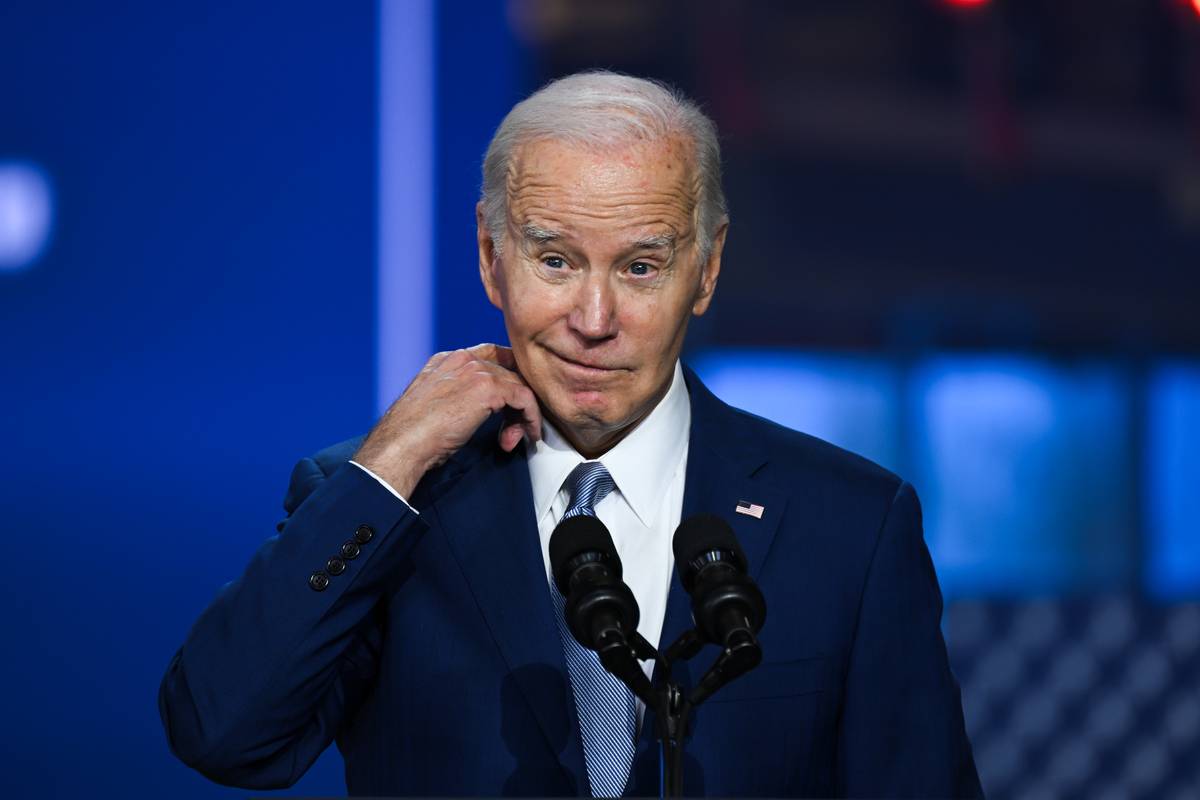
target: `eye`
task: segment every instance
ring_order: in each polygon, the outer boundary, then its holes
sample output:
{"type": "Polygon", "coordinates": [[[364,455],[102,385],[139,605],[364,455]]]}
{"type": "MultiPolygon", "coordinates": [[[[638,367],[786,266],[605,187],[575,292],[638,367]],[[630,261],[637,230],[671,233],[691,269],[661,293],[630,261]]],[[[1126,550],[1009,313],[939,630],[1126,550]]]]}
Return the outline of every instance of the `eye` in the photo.
{"type": "Polygon", "coordinates": [[[545,256],[542,260],[545,265],[551,269],[556,270],[561,269],[565,266],[565,262],[561,257],[555,256],[545,256]]]}
{"type": "Polygon", "coordinates": [[[651,275],[655,269],[654,266],[646,262],[634,262],[629,268],[629,272],[633,275],[639,277],[643,277],[651,275]]]}

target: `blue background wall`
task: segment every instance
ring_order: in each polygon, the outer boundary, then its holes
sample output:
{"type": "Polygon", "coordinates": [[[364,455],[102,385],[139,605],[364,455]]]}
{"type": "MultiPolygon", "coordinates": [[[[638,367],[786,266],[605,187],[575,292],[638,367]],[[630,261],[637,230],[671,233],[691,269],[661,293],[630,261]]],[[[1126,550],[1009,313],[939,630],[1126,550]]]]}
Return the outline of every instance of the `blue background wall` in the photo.
{"type": "MultiPolygon", "coordinates": [[[[373,421],[374,340],[375,8],[371,2],[208,4],[187,8],[155,2],[86,5],[17,1],[0,9],[0,155],[41,163],[57,189],[56,235],[42,259],[26,271],[0,274],[0,471],[0,527],[10,563],[1,582],[6,700],[1,788],[6,797],[214,797],[240,793],[214,786],[170,758],[157,716],[156,691],[162,672],[195,616],[273,530],[292,463],[312,450],[362,431],[373,421]]],[[[345,791],[335,755],[306,779],[304,791],[334,794],[345,791]]]]}
{"type": "MultiPolygon", "coordinates": [[[[1200,329],[1194,318],[1200,206],[1191,219],[1186,180],[1078,175],[1043,152],[1023,168],[991,153],[960,162],[878,148],[870,130],[854,131],[867,154],[832,149],[790,109],[838,110],[795,98],[812,77],[786,58],[816,50],[859,69],[839,48],[792,47],[787,28],[865,33],[881,53],[916,52],[919,97],[948,92],[947,109],[969,104],[958,86],[977,19],[942,14],[951,1],[900,8],[851,0],[806,4],[792,19],[776,5],[699,0],[680,27],[680,1],[616,5],[614,14],[590,14],[587,2],[550,3],[432,0],[432,110],[410,118],[434,133],[430,190],[432,261],[404,267],[433,277],[433,349],[504,340],[502,321],[478,288],[473,216],[482,151],[504,111],[540,82],[580,67],[613,66],[677,82],[703,100],[722,126],[735,223],[714,311],[693,329],[688,358],[725,399],[865,454],[914,481],[925,503],[928,540],[949,602],[946,629],[984,782],[995,798],[1109,788],[1149,798],[1200,786],[1192,757],[1200,742],[1200,542],[1196,529],[1200,438],[1200,329]]],[[[47,251],[22,269],[0,268],[0,526],[7,549],[0,584],[9,724],[0,738],[5,793],[14,796],[230,797],[246,793],[209,784],[169,755],[154,702],[161,673],[195,617],[273,530],[292,463],[326,444],[366,431],[378,412],[380,315],[390,311],[377,290],[380,90],[377,2],[214,4],[185,9],[142,1],[109,5],[11,0],[0,8],[0,164],[37,164],[53,187],[55,217],[47,251]]],[[[1016,95],[1051,108],[1057,54],[1088,38],[1033,2],[993,0],[1025,40],[1016,95]]],[[[1180,117],[1176,55],[1152,47],[1153,114],[1180,117]]],[[[343,793],[340,757],[331,750],[288,795],[343,793]]],[[[1200,52],[1200,24],[1175,31],[1158,18],[1148,29],[1200,52]]],[[[904,83],[892,64],[871,62],[886,75],[871,91],[904,83]]],[[[1133,169],[1169,155],[1126,147],[1133,169]]],[[[862,99],[845,83],[847,107],[862,99]]]]}

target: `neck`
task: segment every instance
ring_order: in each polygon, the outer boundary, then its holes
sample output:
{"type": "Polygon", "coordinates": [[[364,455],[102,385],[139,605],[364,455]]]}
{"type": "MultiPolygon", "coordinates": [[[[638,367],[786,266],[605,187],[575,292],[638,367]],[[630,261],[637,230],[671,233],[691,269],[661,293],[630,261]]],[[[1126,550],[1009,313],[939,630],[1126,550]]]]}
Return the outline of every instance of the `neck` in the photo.
{"type": "Polygon", "coordinates": [[[644,419],[645,414],[633,421],[617,429],[602,430],[573,428],[558,420],[552,420],[555,426],[570,445],[587,460],[593,460],[598,459],[614,447],[621,441],[644,419]]]}

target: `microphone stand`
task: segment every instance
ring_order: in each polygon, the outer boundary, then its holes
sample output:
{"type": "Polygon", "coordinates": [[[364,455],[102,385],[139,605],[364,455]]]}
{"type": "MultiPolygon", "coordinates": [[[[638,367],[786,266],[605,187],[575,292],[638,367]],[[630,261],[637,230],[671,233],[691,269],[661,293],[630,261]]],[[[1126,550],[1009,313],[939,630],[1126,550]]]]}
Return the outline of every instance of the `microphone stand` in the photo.
{"type": "MultiPolygon", "coordinates": [[[[676,683],[670,679],[672,661],[664,657],[643,637],[635,631],[621,646],[603,647],[598,651],[602,665],[623,683],[655,713],[655,734],[660,746],[660,798],[682,798],[682,769],[683,745],[690,706],[676,683]],[[653,687],[637,662],[651,659],[655,661],[657,674],[666,677],[653,687]]],[[[688,631],[697,640],[696,652],[700,641],[694,631],[688,631]]],[[[668,652],[668,657],[676,650],[673,646],[668,652]]]]}
{"type": "Polygon", "coordinates": [[[659,688],[660,702],[656,712],[656,735],[660,743],[660,798],[682,798],[683,786],[683,763],[684,743],[688,730],[687,726],[693,705],[671,678],[671,674],[674,664],[682,660],[689,660],[698,653],[704,644],[695,628],[686,631],[675,640],[660,661],[664,678],[659,688]]]}
{"type": "Polygon", "coordinates": [[[604,647],[598,651],[605,668],[629,687],[647,706],[655,711],[655,735],[660,747],[660,798],[681,798],[683,794],[684,747],[692,710],[724,685],[758,665],[761,660],[761,648],[752,637],[740,637],[727,646],[687,697],[670,675],[675,662],[690,660],[699,653],[705,643],[695,628],[686,631],[670,646],[664,657],[637,632],[620,646],[604,647]],[[637,661],[654,659],[660,680],[652,686],[637,661]]]}

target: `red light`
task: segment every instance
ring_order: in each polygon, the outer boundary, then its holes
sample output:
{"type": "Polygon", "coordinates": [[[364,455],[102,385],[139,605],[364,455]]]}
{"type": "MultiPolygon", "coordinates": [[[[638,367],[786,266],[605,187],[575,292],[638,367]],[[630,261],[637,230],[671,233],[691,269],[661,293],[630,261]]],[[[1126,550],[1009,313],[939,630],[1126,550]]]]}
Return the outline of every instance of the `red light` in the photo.
{"type": "MultiPolygon", "coordinates": [[[[990,0],[943,0],[946,4],[954,8],[963,9],[970,9],[981,8],[989,4],[990,0]]],[[[1199,9],[1200,7],[1200,0],[1193,0],[1199,9]]]]}
{"type": "Polygon", "coordinates": [[[1191,6],[1196,13],[1200,16],[1200,0],[1191,0],[1191,6]]]}

